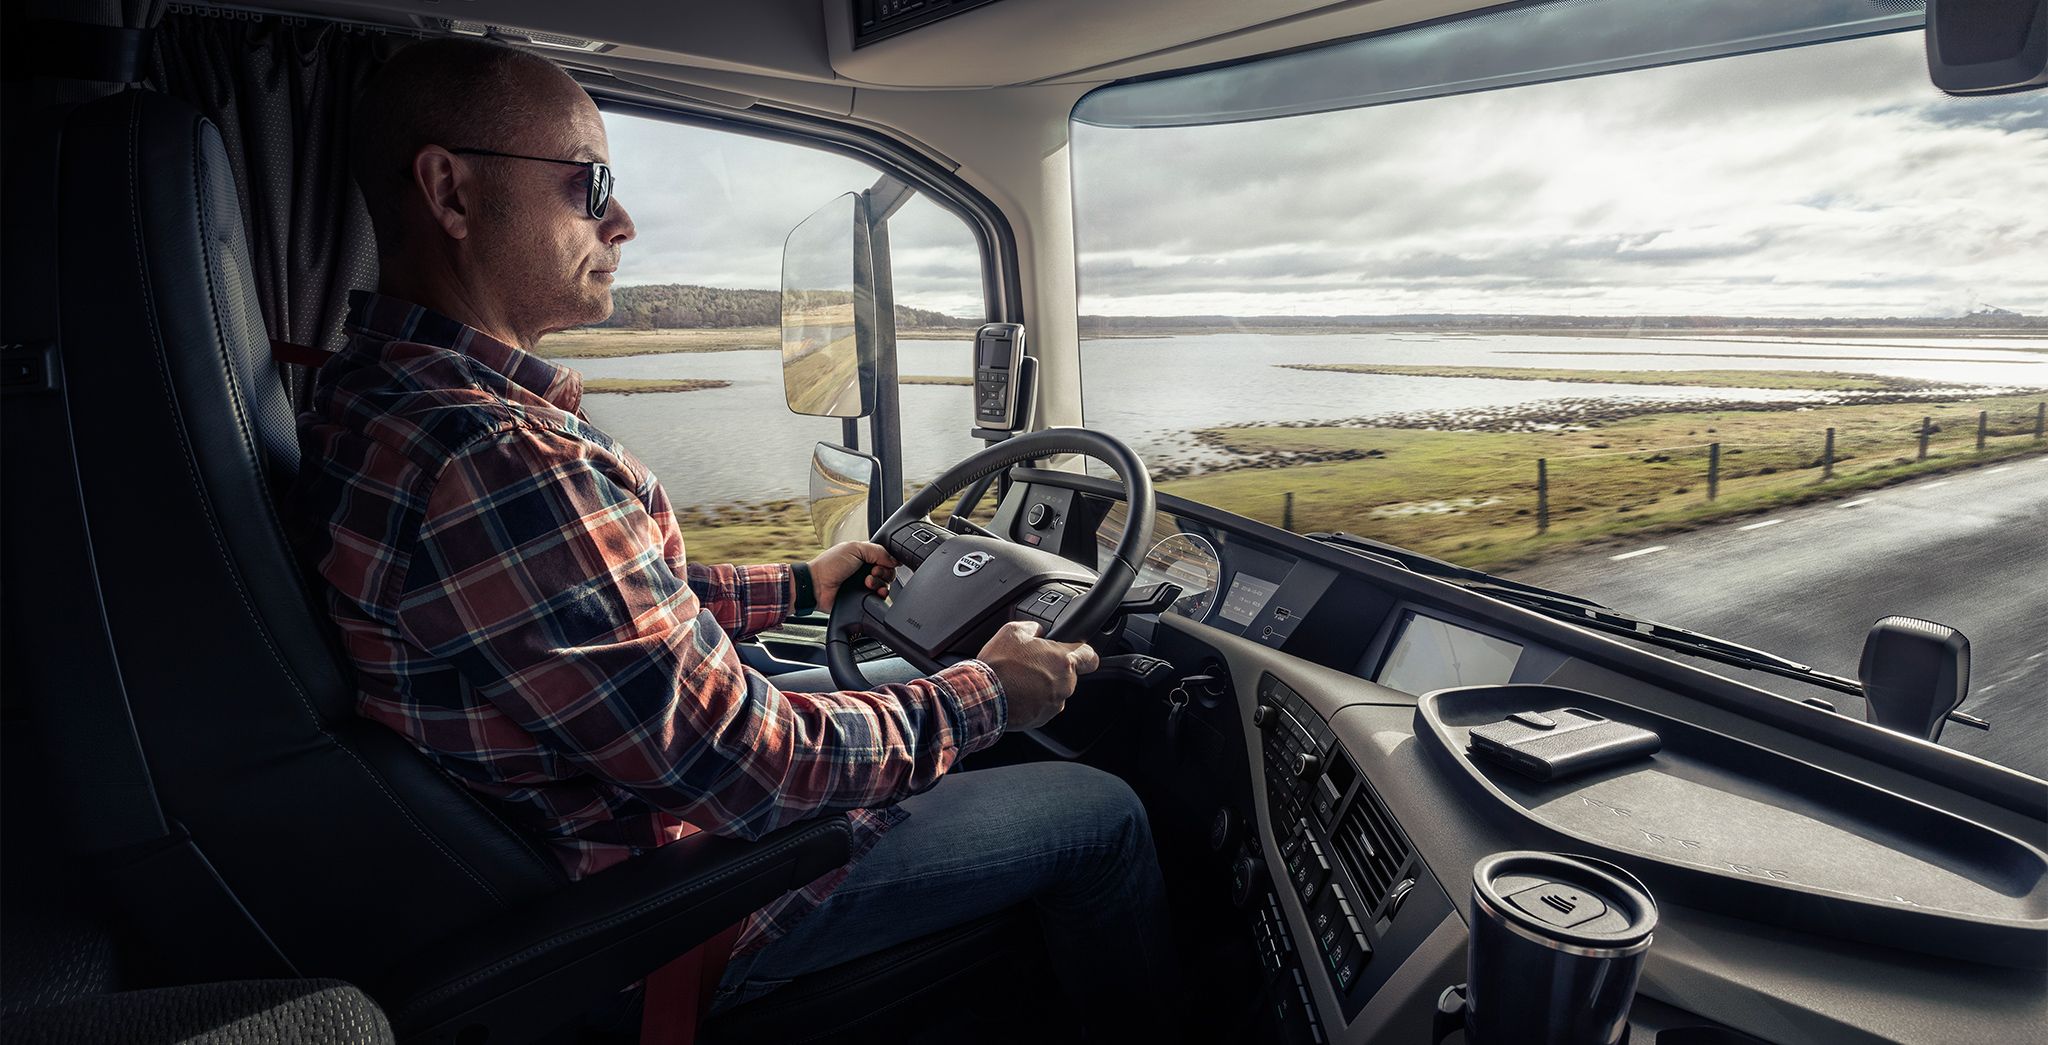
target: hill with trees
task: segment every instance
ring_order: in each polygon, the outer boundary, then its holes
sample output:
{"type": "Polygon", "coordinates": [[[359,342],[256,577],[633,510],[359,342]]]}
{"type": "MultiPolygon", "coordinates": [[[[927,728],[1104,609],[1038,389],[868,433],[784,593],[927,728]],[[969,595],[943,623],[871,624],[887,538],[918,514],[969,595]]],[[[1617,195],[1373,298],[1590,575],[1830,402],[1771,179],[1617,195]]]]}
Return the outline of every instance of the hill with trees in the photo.
{"type": "MultiPolygon", "coordinates": [[[[598,327],[643,330],[692,329],[779,326],[781,319],[780,292],[771,290],[720,288],[678,284],[622,286],[613,290],[614,313],[598,327]]],[[[979,325],[979,320],[958,318],[938,312],[897,305],[897,330],[971,329],[979,325]]]]}

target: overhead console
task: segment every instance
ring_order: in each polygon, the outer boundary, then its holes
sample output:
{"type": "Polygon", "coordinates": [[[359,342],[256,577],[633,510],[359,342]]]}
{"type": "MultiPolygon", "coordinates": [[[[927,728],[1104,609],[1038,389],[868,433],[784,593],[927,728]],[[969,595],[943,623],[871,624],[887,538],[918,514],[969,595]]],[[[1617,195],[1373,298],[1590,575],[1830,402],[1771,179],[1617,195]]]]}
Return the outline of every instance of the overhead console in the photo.
{"type": "Polygon", "coordinates": [[[995,0],[851,0],[854,18],[853,46],[857,49],[873,43],[990,3],[995,0]]]}

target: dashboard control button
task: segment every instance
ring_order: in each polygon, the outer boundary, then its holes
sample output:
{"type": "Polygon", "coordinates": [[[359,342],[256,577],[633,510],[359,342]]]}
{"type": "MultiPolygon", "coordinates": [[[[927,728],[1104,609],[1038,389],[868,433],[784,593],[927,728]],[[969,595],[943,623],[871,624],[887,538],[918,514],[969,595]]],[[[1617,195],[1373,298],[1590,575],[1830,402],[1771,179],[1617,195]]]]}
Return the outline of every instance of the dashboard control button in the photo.
{"type": "Polygon", "coordinates": [[[1261,703],[1255,706],[1252,713],[1253,724],[1259,729],[1269,729],[1275,724],[1279,711],[1274,705],[1261,703]]]}
{"type": "Polygon", "coordinates": [[[1293,765],[1293,769],[1296,777],[1305,780],[1314,776],[1321,771],[1321,760],[1317,755],[1311,752],[1303,751],[1296,755],[1293,765]]]}
{"type": "Polygon", "coordinates": [[[1333,960],[1331,964],[1332,973],[1337,985],[1341,991],[1348,992],[1357,981],[1359,972],[1365,958],[1363,954],[1354,951],[1345,955],[1341,961],[1333,960]]]}
{"type": "Polygon", "coordinates": [[[1029,510],[1026,519],[1028,525],[1035,529],[1042,530],[1051,526],[1055,520],[1054,513],[1050,505],[1043,502],[1035,503],[1029,510]]]}
{"type": "Polygon", "coordinates": [[[1239,855],[1232,868],[1232,900],[1237,907],[1245,907],[1264,883],[1265,875],[1262,861],[1249,851],[1239,855]]]}
{"type": "Polygon", "coordinates": [[[1281,842],[1279,849],[1280,854],[1284,863],[1291,868],[1295,865],[1295,858],[1303,847],[1305,839],[1303,833],[1297,831],[1292,833],[1281,842]]]}
{"type": "Polygon", "coordinates": [[[1212,852],[1221,852],[1233,844],[1238,839],[1240,820],[1229,806],[1220,806],[1212,817],[1208,839],[1209,846],[1212,852]]]}

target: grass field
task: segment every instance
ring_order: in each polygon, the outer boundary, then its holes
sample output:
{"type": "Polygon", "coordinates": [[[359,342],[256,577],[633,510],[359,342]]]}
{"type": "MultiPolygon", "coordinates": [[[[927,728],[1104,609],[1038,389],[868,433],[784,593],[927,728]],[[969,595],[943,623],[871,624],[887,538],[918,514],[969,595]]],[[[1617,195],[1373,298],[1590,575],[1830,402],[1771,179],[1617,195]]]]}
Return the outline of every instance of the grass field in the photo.
{"type": "MultiPolygon", "coordinates": [[[[651,354],[770,350],[780,349],[780,330],[774,326],[751,327],[650,330],[600,328],[578,328],[549,335],[540,342],[536,354],[555,359],[604,358],[651,354]]],[[[944,328],[898,328],[900,340],[969,340],[975,331],[944,328]]]]}
{"type": "Polygon", "coordinates": [[[1875,375],[1783,370],[1598,370],[1555,368],[1411,365],[1328,363],[1275,364],[1295,370],[1357,374],[1540,381],[1558,381],[1634,385],[1684,385],[1693,387],[1851,391],[1894,391],[1926,387],[1926,382],[1875,375]]]}
{"type": "Polygon", "coordinates": [[[536,354],[548,358],[601,358],[663,353],[713,352],[776,349],[780,347],[780,333],[776,327],[763,327],[670,330],[574,329],[548,335],[538,344],[536,354]]]}
{"type": "Polygon", "coordinates": [[[586,394],[678,393],[728,387],[732,382],[715,379],[654,379],[632,378],[597,378],[584,380],[583,387],[586,394]]]}
{"type": "Polygon", "coordinates": [[[1363,428],[1229,428],[1204,433],[1211,442],[1249,457],[1251,467],[1166,482],[1158,489],[1276,524],[1282,523],[1287,494],[1294,494],[1293,523],[1296,531],[1340,530],[1378,538],[1487,570],[1527,562],[1545,553],[1629,535],[1694,527],[1708,521],[1842,494],[1999,457],[2048,451],[2048,443],[2033,439],[2038,396],[2012,396],[1951,402],[1824,407],[1797,411],[1735,411],[1647,414],[1574,432],[1495,433],[1363,428]],[[1550,529],[1537,533],[1537,460],[1547,460],[1550,529]],[[1719,497],[1707,498],[1709,445],[1721,444],[1719,497]],[[1821,463],[1828,427],[1836,428],[1834,477],[1823,481],[1821,463]],[[1928,415],[1935,426],[1926,461],[1916,460],[1918,425],[1928,415]],[[1988,411],[1987,449],[1975,451],[1978,411],[1988,411]]]}

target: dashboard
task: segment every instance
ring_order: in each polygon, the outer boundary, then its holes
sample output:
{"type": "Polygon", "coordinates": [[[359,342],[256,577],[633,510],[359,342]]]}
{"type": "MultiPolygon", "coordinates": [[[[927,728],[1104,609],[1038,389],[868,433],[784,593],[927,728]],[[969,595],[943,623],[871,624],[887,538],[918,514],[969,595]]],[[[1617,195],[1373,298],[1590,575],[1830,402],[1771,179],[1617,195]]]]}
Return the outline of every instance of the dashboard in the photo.
{"type": "MultiPolygon", "coordinates": [[[[1221,697],[1185,709],[1210,736],[1209,770],[1163,783],[1190,806],[1217,805],[1217,839],[1233,814],[1247,826],[1223,854],[1266,975],[1273,1028],[1262,1041],[1428,1040],[1437,994],[1462,981],[1473,866],[1491,852],[1530,850],[1596,855],[1641,877],[1664,910],[1631,1019],[1642,1042],[2014,1040],[2048,1020],[2048,784],[1745,685],[1722,675],[1407,571],[1397,561],[1330,545],[1162,494],[1139,584],[1174,582],[1182,592],[1162,613],[1127,618],[1120,645],[1219,677],[1221,697]],[[1660,734],[1664,749],[1636,764],[1546,785],[1469,756],[1472,730],[1505,715],[1578,707],[1660,734]]],[[[1115,485],[1074,473],[1016,469],[991,529],[1094,567],[1121,536],[1125,521],[1115,485]]]]}

